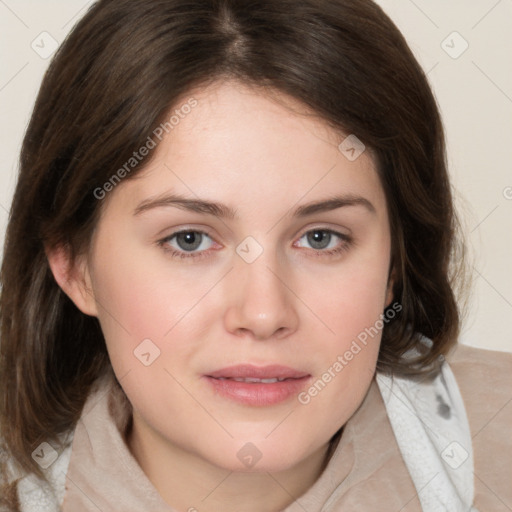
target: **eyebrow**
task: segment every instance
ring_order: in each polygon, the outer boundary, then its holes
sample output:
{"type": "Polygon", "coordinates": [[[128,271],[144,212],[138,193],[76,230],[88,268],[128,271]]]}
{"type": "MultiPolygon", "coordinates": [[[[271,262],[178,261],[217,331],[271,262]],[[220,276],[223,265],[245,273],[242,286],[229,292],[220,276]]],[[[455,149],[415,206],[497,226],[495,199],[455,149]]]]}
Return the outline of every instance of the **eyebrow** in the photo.
{"type": "MultiPolygon", "coordinates": [[[[134,210],[134,215],[136,216],[153,209],[167,207],[175,207],[189,211],[200,213],[233,220],[237,218],[236,210],[224,204],[207,200],[187,198],[178,194],[166,194],[166,195],[142,201],[134,210]]],[[[349,194],[346,195],[336,196],[323,200],[311,202],[296,208],[293,213],[293,217],[305,217],[316,213],[329,211],[344,207],[362,206],[371,213],[375,214],[376,210],[372,203],[367,199],[361,196],[349,194]]]]}

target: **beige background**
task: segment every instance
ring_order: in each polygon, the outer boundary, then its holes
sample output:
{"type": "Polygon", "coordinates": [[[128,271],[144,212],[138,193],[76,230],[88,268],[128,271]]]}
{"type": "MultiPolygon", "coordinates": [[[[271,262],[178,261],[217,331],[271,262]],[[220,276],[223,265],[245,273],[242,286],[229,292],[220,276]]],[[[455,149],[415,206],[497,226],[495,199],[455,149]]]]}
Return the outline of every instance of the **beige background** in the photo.
{"type": "MultiPolygon", "coordinates": [[[[471,265],[474,277],[473,292],[462,336],[463,343],[484,348],[512,351],[512,337],[509,326],[512,315],[512,172],[512,0],[378,0],[379,4],[385,9],[405,35],[418,59],[427,72],[442,111],[447,135],[449,166],[472,257],[471,265]]],[[[51,49],[52,38],[60,42],[92,2],[81,0],[39,1],[17,0],[0,0],[0,155],[0,241],[3,237],[16,177],[17,159],[22,137],[27,124],[37,91],[48,62],[38,54],[51,49]]]]}

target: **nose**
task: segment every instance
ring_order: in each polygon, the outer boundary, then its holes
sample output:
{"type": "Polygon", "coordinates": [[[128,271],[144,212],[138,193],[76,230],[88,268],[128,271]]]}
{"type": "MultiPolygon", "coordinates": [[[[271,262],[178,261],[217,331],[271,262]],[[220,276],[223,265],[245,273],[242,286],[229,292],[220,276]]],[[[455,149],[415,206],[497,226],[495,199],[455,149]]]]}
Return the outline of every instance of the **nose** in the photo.
{"type": "Polygon", "coordinates": [[[226,291],[227,295],[227,307],[225,311],[224,323],[227,331],[237,336],[251,338],[259,340],[280,339],[287,336],[296,331],[299,320],[296,308],[296,298],[293,292],[292,283],[287,280],[287,274],[278,266],[276,258],[269,251],[265,251],[255,262],[248,263],[241,259],[237,259],[234,270],[229,274],[229,284],[226,291]]]}

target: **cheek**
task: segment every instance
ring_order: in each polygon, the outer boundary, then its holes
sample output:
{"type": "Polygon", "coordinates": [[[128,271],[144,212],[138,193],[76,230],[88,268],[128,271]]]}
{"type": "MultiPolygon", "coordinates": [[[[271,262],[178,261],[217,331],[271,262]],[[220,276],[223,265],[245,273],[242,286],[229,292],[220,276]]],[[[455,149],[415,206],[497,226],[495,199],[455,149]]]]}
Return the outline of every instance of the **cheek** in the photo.
{"type": "Polygon", "coordinates": [[[375,324],[384,310],[387,280],[381,278],[373,278],[367,274],[348,279],[344,282],[345,287],[338,297],[337,307],[332,307],[332,313],[334,320],[334,325],[333,330],[338,333],[343,333],[344,340],[357,338],[361,333],[375,325],[375,324]]]}
{"type": "Polygon", "coordinates": [[[386,256],[369,263],[361,258],[354,258],[344,266],[342,265],[335,271],[331,271],[322,276],[318,275],[308,277],[304,282],[301,293],[307,302],[313,306],[314,311],[320,320],[328,327],[331,335],[327,338],[338,340],[338,348],[342,348],[343,344],[358,336],[362,331],[373,326],[380,317],[384,310],[388,283],[388,270],[386,256]]]}
{"type": "Polygon", "coordinates": [[[172,341],[173,353],[184,357],[193,349],[194,341],[198,338],[197,334],[202,328],[201,323],[188,321],[193,317],[197,320],[192,313],[200,298],[208,292],[211,282],[198,276],[195,280],[190,280],[190,274],[174,272],[169,276],[169,268],[162,268],[157,265],[147,265],[146,258],[134,251],[125,251],[129,256],[115,257],[116,251],[103,251],[100,259],[96,258],[93,287],[98,306],[99,318],[113,366],[118,374],[140,366],[136,358],[140,344],[156,354],[160,350],[160,355],[165,355],[172,341]]]}
{"type": "Polygon", "coordinates": [[[344,377],[352,381],[351,374],[356,375],[361,372],[373,371],[379,349],[382,326],[381,316],[384,310],[384,299],[386,287],[386,280],[365,273],[359,274],[353,273],[349,276],[340,275],[330,283],[330,292],[317,297],[318,310],[317,314],[329,328],[329,332],[325,334],[319,342],[319,346],[323,346],[324,365],[329,367],[343,355],[343,371],[344,377]]]}
{"type": "Polygon", "coordinates": [[[301,292],[309,304],[315,304],[314,313],[328,329],[323,328],[314,317],[309,323],[310,339],[316,339],[316,352],[313,356],[321,369],[310,387],[299,398],[299,402],[315,417],[322,418],[327,431],[333,431],[345,422],[355,411],[363,399],[374,373],[379,351],[382,331],[384,324],[382,318],[384,312],[387,287],[388,268],[386,255],[384,251],[382,255],[376,252],[373,258],[355,258],[337,271],[323,277],[318,275],[312,276],[305,281],[301,292]],[[314,337],[315,326],[321,329],[323,335],[314,337]]]}
{"type": "MultiPolygon", "coordinates": [[[[316,338],[317,349],[311,356],[317,363],[318,372],[308,388],[297,398],[307,416],[316,418],[322,432],[326,436],[331,435],[352,416],[363,400],[374,374],[379,353],[382,330],[383,296],[385,286],[380,284],[379,294],[375,289],[376,281],[359,279],[354,275],[354,282],[344,290],[340,290],[330,296],[330,300],[323,299],[322,308],[318,310],[318,314],[332,332],[323,331],[324,335],[316,338]]],[[[332,283],[333,289],[337,283],[332,283]]]]}

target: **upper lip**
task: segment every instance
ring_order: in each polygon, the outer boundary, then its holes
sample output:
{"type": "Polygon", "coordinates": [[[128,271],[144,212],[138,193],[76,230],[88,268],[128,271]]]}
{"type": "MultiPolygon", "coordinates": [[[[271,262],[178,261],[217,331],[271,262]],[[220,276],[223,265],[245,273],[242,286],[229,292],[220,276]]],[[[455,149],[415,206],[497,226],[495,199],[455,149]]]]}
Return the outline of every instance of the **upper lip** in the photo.
{"type": "Polygon", "coordinates": [[[280,379],[293,378],[297,379],[309,376],[310,374],[290,367],[279,365],[256,366],[249,364],[242,364],[224,368],[208,373],[207,376],[215,378],[254,378],[261,379],[278,378],[280,379]]]}

